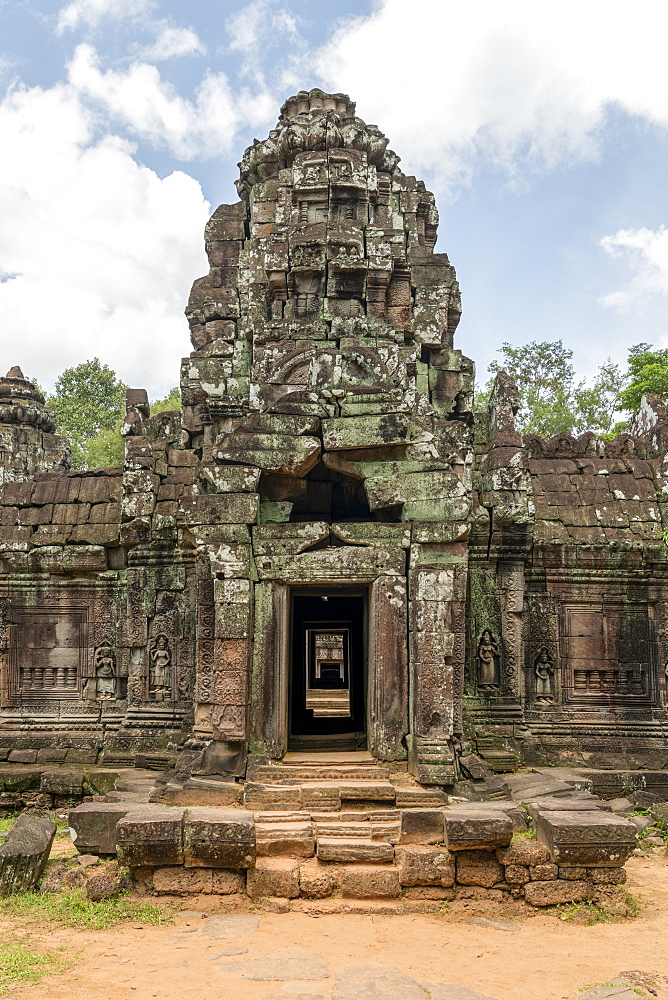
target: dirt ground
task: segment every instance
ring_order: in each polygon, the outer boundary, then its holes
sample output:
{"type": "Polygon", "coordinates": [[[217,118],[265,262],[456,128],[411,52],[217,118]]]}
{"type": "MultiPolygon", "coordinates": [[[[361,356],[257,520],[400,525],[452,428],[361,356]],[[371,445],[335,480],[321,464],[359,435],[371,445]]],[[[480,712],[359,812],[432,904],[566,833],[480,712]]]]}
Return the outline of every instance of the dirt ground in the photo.
{"type": "MultiPolygon", "coordinates": [[[[637,919],[586,926],[563,920],[556,914],[520,908],[485,910],[481,904],[453,905],[448,913],[433,915],[322,915],[316,918],[300,912],[280,914],[251,910],[244,927],[217,939],[206,935],[207,915],[191,910],[176,914],[175,925],[160,927],[132,925],[96,932],[30,927],[34,943],[63,948],[74,960],[69,972],[48,977],[35,986],[20,986],[7,995],[13,998],[63,1000],[181,1000],[189,995],[202,1000],[297,1000],[373,994],[341,991],[340,981],[351,975],[350,966],[383,966],[393,975],[410,977],[426,987],[431,983],[457,983],[499,1000],[576,1000],[582,987],[601,983],[632,969],[658,978],[652,988],[659,1000],[668,1000],[668,860],[657,852],[653,857],[630,859],[628,889],[643,905],[637,919]],[[260,969],[256,961],[266,956],[275,973],[260,980],[248,978],[260,969]]],[[[382,996],[414,996],[409,988],[382,996]]],[[[0,930],[19,930],[15,923],[0,930]]]]}

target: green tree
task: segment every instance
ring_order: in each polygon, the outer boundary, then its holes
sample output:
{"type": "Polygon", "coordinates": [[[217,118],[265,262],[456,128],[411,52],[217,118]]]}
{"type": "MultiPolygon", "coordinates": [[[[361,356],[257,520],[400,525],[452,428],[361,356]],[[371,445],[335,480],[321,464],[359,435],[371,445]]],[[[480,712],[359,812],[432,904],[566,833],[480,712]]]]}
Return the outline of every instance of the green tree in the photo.
{"type": "Polygon", "coordinates": [[[621,393],[621,403],[623,408],[633,414],[639,409],[642,395],[646,393],[653,393],[668,399],[668,349],[653,350],[651,344],[641,343],[630,348],[628,352],[628,385],[621,393]]]}
{"type": "Polygon", "coordinates": [[[489,366],[492,377],[482,391],[483,397],[488,397],[496,371],[505,370],[517,384],[522,404],[517,417],[518,431],[548,437],[560,432],[575,433],[591,430],[600,434],[608,434],[612,429],[624,378],[619,368],[608,359],[599,369],[592,383],[588,387],[584,380],[576,381],[572,360],[572,352],[560,340],[553,342],[534,342],[518,347],[504,342],[499,352],[503,358],[500,362],[494,361],[489,366]]]}
{"type": "Polygon", "coordinates": [[[97,455],[94,447],[89,457],[88,450],[91,444],[102,432],[111,432],[123,413],[126,385],[118,379],[114,371],[95,358],[65,370],[56,381],[54,395],[48,399],[48,404],[56,414],[60,432],[70,440],[72,446],[73,466],[77,468],[90,468],[90,461],[107,454],[111,445],[111,439],[107,440],[105,445],[100,444],[97,455]]]}
{"type": "Polygon", "coordinates": [[[180,410],[182,405],[180,389],[174,386],[164,398],[150,402],[150,408],[152,417],[162,412],[180,410]]]}

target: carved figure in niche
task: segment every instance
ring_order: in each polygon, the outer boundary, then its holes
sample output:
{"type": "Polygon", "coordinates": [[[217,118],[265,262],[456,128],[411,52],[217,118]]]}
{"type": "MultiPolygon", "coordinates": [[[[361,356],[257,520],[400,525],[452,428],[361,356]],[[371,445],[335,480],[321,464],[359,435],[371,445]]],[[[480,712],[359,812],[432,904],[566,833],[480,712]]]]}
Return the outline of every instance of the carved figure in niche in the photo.
{"type": "Polygon", "coordinates": [[[111,646],[101,645],[94,652],[94,675],[85,682],[83,693],[84,697],[91,700],[115,700],[117,696],[116,660],[114,651],[111,646]]]}
{"type": "Polygon", "coordinates": [[[554,703],[553,684],[554,665],[547,647],[543,646],[540,650],[538,655],[534,663],[535,683],[535,703],[546,704],[554,703]]]}
{"type": "Polygon", "coordinates": [[[478,681],[478,689],[482,691],[491,691],[497,689],[499,682],[499,667],[500,655],[498,647],[492,633],[486,628],[482,633],[478,646],[477,653],[478,681]]]}
{"type": "Polygon", "coordinates": [[[171,668],[172,656],[167,637],[161,633],[152,641],[149,656],[149,696],[152,700],[164,701],[169,699],[171,688],[171,668]]]}

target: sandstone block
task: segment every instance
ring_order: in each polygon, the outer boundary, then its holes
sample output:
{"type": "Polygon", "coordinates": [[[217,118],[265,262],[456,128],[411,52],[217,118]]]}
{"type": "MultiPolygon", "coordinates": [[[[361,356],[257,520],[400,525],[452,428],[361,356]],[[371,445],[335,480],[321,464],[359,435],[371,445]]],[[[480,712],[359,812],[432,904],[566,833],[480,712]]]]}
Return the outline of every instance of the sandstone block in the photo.
{"type": "Polygon", "coordinates": [[[297,898],[299,894],[299,864],[297,860],[286,858],[258,858],[255,867],[249,869],[247,877],[247,893],[253,898],[268,896],[276,896],[286,898],[297,898]]]}
{"type": "Polygon", "coordinates": [[[133,809],[131,803],[86,802],[69,811],[69,824],[71,837],[79,853],[104,854],[116,854],[116,825],[122,819],[133,809]]]}
{"type": "Polygon", "coordinates": [[[350,898],[395,898],[400,894],[401,888],[398,869],[391,867],[355,865],[343,867],[340,872],[340,880],[342,896],[350,898]]]}
{"type": "Polygon", "coordinates": [[[160,894],[180,895],[205,894],[227,895],[245,892],[245,876],[242,872],[203,868],[186,868],[179,866],[156,869],[153,875],[153,885],[154,891],[160,894]]]}
{"type": "Polygon", "coordinates": [[[511,885],[523,885],[530,881],[529,868],[523,865],[513,865],[515,864],[505,866],[505,880],[511,885]]]}
{"type": "Polygon", "coordinates": [[[301,896],[308,898],[322,898],[330,896],[336,887],[336,881],[335,872],[331,865],[325,864],[315,859],[302,862],[299,867],[299,884],[301,896]]]}
{"type": "Polygon", "coordinates": [[[117,823],[117,852],[119,861],[131,867],[161,867],[183,864],[183,823],[185,810],[183,808],[148,805],[129,812],[117,823]]]}
{"type": "Polygon", "coordinates": [[[439,885],[446,887],[454,885],[455,869],[454,860],[446,850],[428,846],[398,847],[395,852],[396,861],[399,867],[401,886],[439,885]]]}
{"type": "Polygon", "coordinates": [[[41,777],[40,786],[40,790],[42,793],[76,797],[82,795],[84,775],[82,771],[64,770],[56,770],[44,772],[41,777]]]}
{"type": "Polygon", "coordinates": [[[459,885],[478,886],[485,888],[491,888],[498,883],[503,881],[504,875],[504,870],[492,852],[484,851],[459,851],[456,856],[456,880],[459,885]]]}
{"type": "Polygon", "coordinates": [[[521,838],[513,841],[509,847],[497,850],[496,855],[498,860],[505,865],[512,865],[531,866],[543,864],[550,860],[548,849],[534,840],[521,838]]]}
{"type": "Polygon", "coordinates": [[[310,857],[314,855],[315,847],[313,824],[310,820],[298,820],[286,822],[273,822],[256,825],[256,836],[257,852],[259,856],[277,856],[284,855],[296,857],[310,857]]]}
{"type": "Polygon", "coordinates": [[[549,849],[551,861],[559,865],[621,867],[636,845],[636,828],[630,821],[611,812],[600,810],[590,812],[581,811],[567,812],[550,811],[539,814],[536,827],[537,839],[549,849]]]}
{"type": "Polygon", "coordinates": [[[549,863],[537,865],[529,867],[530,877],[532,881],[545,881],[558,879],[559,874],[559,870],[557,865],[549,863]]]}
{"type": "MultiPolygon", "coordinates": [[[[38,769],[11,767],[0,768],[0,791],[6,792],[21,791],[39,788],[41,779],[42,769],[38,769]]],[[[11,751],[14,753],[19,751],[11,751]]]]}
{"type": "Polygon", "coordinates": [[[507,846],[511,841],[513,829],[511,818],[502,812],[467,809],[459,807],[451,807],[443,810],[444,826],[444,840],[449,850],[454,851],[477,849],[487,849],[507,846]]]}
{"type": "Polygon", "coordinates": [[[37,750],[23,749],[11,750],[8,757],[8,761],[11,763],[34,764],[37,759],[37,750]]]}
{"type": "Polygon", "coordinates": [[[252,813],[241,810],[230,810],[207,807],[193,807],[187,814],[184,827],[184,862],[187,867],[204,867],[234,869],[243,869],[252,866],[255,860],[255,827],[252,813]]]}
{"type": "Polygon", "coordinates": [[[244,789],[244,804],[247,809],[256,811],[261,810],[299,810],[303,807],[300,785],[277,785],[252,782],[246,782],[244,789]]]}
{"type": "Polygon", "coordinates": [[[318,838],[317,845],[317,856],[320,860],[347,863],[362,862],[370,862],[378,863],[394,861],[394,850],[391,844],[358,838],[340,838],[318,838]]]}
{"type": "Polygon", "coordinates": [[[560,880],[530,882],[525,887],[525,898],[532,906],[546,906],[586,900],[590,897],[590,887],[586,881],[566,881],[560,880]]]}
{"type": "Polygon", "coordinates": [[[401,829],[400,844],[414,843],[430,845],[442,842],[444,838],[444,822],[442,809],[428,809],[419,808],[403,810],[401,816],[401,829]]]}
{"type": "Polygon", "coordinates": [[[588,869],[588,876],[594,884],[601,885],[621,885],[625,883],[627,879],[627,874],[625,868],[594,868],[588,869]]]}

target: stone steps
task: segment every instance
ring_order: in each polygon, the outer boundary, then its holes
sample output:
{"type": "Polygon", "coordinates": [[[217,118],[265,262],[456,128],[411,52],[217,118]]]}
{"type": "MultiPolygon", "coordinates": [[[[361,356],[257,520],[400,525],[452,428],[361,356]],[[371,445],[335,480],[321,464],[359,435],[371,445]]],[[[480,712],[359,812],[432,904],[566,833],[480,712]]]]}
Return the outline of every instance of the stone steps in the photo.
{"type": "Polygon", "coordinates": [[[251,777],[252,781],[266,784],[286,781],[295,782],[330,780],[328,781],[389,780],[389,768],[374,764],[359,763],[351,765],[337,764],[325,764],[321,765],[300,763],[300,764],[259,765],[252,768],[251,777]]]}
{"type": "Polygon", "coordinates": [[[317,837],[316,844],[316,855],[319,860],[348,864],[353,863],[394,863],[394,848],[390,843],[361,837],[317,837]]]}

